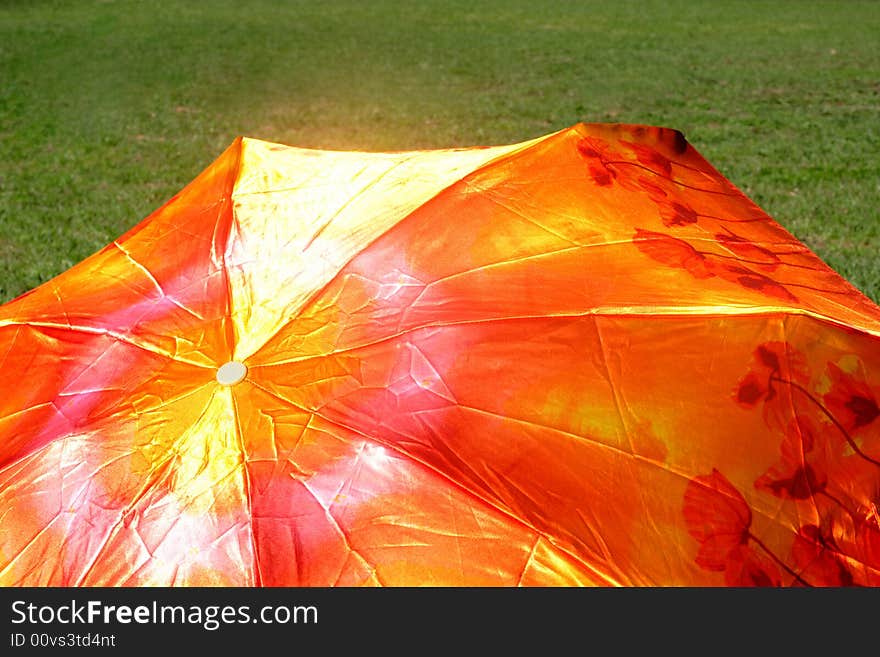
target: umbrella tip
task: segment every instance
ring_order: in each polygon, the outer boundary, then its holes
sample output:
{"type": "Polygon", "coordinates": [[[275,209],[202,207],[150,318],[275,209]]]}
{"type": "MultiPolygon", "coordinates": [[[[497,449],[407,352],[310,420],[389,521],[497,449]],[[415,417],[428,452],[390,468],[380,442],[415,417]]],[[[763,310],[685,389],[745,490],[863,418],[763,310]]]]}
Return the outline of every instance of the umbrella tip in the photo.
{"type": "Polygon", "coordinates": [[[230,386],[238,383],[244,379],[247,373],[247,367],[242,363],[238,361],[228,361],[217,369],[216,376],[216,381],[222,385],[230,386]]]}

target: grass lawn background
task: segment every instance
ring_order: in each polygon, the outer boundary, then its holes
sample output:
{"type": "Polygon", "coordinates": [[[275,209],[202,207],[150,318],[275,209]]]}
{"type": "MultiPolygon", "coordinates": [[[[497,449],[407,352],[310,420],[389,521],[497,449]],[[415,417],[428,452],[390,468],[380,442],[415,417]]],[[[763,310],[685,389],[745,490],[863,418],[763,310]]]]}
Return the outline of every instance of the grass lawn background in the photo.
{"type": "Polygon", "coordinates": [[[880,2],[529,2],[276,2],[252,0],[174,1],[98,1],[0,0],[0,303],[55,276],[125,232],[188,183],[239,134],[309,148],[385,150],[512,143],[546,134],[581,121],[643,123],[676,128],[735,184],[874,301],[880,295],[880,2]]]}

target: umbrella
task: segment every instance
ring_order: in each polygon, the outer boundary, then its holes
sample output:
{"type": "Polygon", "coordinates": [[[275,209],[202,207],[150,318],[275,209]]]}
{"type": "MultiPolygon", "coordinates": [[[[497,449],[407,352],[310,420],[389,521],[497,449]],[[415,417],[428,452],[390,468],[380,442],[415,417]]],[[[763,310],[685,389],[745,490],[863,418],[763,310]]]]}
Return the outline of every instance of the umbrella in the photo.
{"type": "Polygon", "coordinates": [[[741,193],[674,130],[639,126],[580,124],[535,140],[503,147],[384,153],[318,151],[240,138],[184,190],[126,234],[72,269],[0,308],[0,583],[7,585],[121,586],[588,585],[880,585],[880,310],[741,193]]]}

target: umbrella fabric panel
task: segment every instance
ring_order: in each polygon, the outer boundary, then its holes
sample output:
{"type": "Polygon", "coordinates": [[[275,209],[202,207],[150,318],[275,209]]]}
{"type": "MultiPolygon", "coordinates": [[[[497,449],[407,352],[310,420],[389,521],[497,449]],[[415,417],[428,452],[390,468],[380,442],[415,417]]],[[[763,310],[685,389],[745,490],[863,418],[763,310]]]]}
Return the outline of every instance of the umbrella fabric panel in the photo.
{"type": "Polygon", "coordinates": [[[265,347],[271,352],[275,341],[297,342],[303,355],[333,346],[345,348],[418,326],[509,317],[616,312],[708,313],[759,313],[782,310],[819,315],[878,334],[880,311],[717,173],[688,145],[681,146],[674,131],[589,126],[564,131],[492,161],[435,196],[360,252],[265,347]],[[582,143],[600,143],[625,144],[608,164],[618,177],[594,178],[582,143]],[[710,204],[713,214],[687,215],[691,220],[665,225],[664,209],[686,199],[710,204]],[[656,172],[638,160],[649,150],[670,169],[655,165],[656,172]],[[641,186],[626,181],[634,175],[641,186]]]}
{"type": "Polygon", "coordinates": [[[16,531],[3,533],[4,583],[11,585],[65,586],[76,585],[189,585],[505,585],[528,582],[534,585],[606,583],[583,563],[554,547],[546,538],[497,509],[469,495],[425,467],[359,435],[282,404],[256,387],[232,392],[205,385],[193,393],[129,420],[116,415],[49,445],[4,471],[2,502],[14,508],[4,519],[16,531]],[[148,444],[139,439],[152,431],[181,437],[172,445],[148,444]],[[247,435],[247,465],[242,467],[240,436],[247,435]],[[166,426],[175,420],[187,428],[166,426]]]}
{"type": "Polygon", "coordinates": [[[313,413],[291,413],[292,404],[266,392],[258,385],[236,388],[236,405],[247,431],[248,475],[257,570],[262,585],[510,585],[525,581],[543,585],[603,583],[602,579],[583,563],[554,547],[547,539],[517,519],[461,489],[459,485],[402,453],[313,413]]]}
{"type": "Polygon", "coordinates": [[[232,216],[229,192],[237,172],[240,145],[237,141],[204,173],[137,227],[62,275],[0,307],[0,354],[10,382],[0,397],[0,425],[5,439],[0,444],[0,467],[76,430],[82,424],[124,406],[133,411],[213,379],[213,367],[229,359],[227,283],[222,263],[223,244],[232,216]],[[180,371],[182,363],[194,366],[180,371]]]}
{"type": "Polygon", "coordinates": [[[358,153],[314,151],[243,139],[240,170],[233,189],[234,216],[224,262],[230,277],[231,318],[235,329],[235,357],[241,360],[250,356],[285,325],[317,291],[327,284],[352,257],[434,195],[482,164],[510,152],[527,148],[527,144],[478,149],[459,149],[396,153],[358,153]]]}
{"type": "Polygon", "coordinates": [[[0,496],[6,509],[0,554],[3,558],[2,581],[9,585],[71,586],[78,585],[237,585],[253,583],[244,478],[229,390],[203,385],[191,392],[136,411],[126,406],[102,418],[92,420],[1,471],[0,496]]]}
{"type": "Polygon", "coordinates": [[[228,340],[228,284],[223,266],[223,255],[232,217],[230,194],[238,169],[240,144],[237,140],[220,158],[176,196],[136,227],[101,250],[61,275],[0,308],[0,328],[25,325],[52,328],[85,334],[104,334],[146,350],[203,366],[210,366],[228,359],[231,352],[228,340]]]}
{"type": "Polygon", "coordinates": [[[0,355],[9,383],[0,396],[0,582],[15,585],[433,585],[878,584],[880,456],[880,311],[730,184],[675,131],[641,126],[578,126],[529,142],[504,147],[390,154],[328,153],[240,139],[178,196],[101,252],[0,310],[0,355]],[[242,360],[245,380],[229,385],[216,377],[222,365],[242,360]]]}
{"type": "MultiPolygon", "coordinates": [[[[751,574],[729,575],[733,584],[748,584],[765,572],[776,583],[797,583],[792,541],[809,526],[832,532],[857,532],[854,522],[873,538],[880,426],[869,407],[878,399],[878,382],[869,373],[880,367],[877,338],[837,331],[833,326],[809,318],[780,315],[736,317],[637,316],[523,319],[417,330],[396,338],[336,355],[253,368],[251,380],[275,394],[421,462],[547,535],[612,581],[620,584],[725,583],[723,567],[701,568],[691,515],[682,511],[695,483],[717,471],[742,498],[753,545],[734,543],[749,559],[774,561],[751,574]],[[861,420],[845,408],[861,403],[867,408],[861,420]]],[[[857,582],[871,582],[876,562],[866,559],[857,582]]]]}

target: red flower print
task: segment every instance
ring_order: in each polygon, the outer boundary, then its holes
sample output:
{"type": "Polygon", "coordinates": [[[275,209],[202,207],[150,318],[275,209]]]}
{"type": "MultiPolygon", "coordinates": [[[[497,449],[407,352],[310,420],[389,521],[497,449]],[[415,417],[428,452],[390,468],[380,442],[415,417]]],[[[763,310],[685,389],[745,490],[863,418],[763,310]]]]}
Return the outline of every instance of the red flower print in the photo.
{"type": "Polygon", "coordinates": [[[633,240],[639,250],[658,262],[671,266],[685,269],[693,276],[700,279],[710,278],[714,275],[709,269],[706,257],[698,251],[686,241],[661,233],[639,229],[637,227],[633,240]]]}
{"type": "Polygon", "coordinates": [[[697,222],[699,215],[688,205],[673,201],[662,203],[658,203],[661,218],[664,224],[669,227],[689,225],[697,222]]]}
{"type": "Polygon", "coordinates": [[[828,363],[828,371],[832,385],[831,390],[823,396],[824,403],[847,431],[851,433],[866,427],[874,422],[880,415],[880,410],[874,390],[865,381],[845,372],[833,363],[828,363]]]}
{"type": "MultiPolygon", "coordinates": [[[[750,409],[763,403],[765,423],[769,426],[788,432],[792,412],[797,416],[806,416],[809,409],[817,411],[833,425],[855,454],[876,466],[880,466],[880,460],[866,453],[852,437],[852,433],[872,424],[880,414],[874,391],[866,382],[842,371],[838,366],[829,362],[828,371],[833,385],[821,402],[808,387],[810,377],[805,366],[803,357],[784,343],[767,342],[756,348],[754,366],[739,382],[733,393],[734,400],[743,407],[750,409]],[[771,404],[777,395],[777,388],[788,386],[790,404],[771,404]]],[[[809,472],[803,471],[802,476],[808,476],[809,472]]],[[[825,445],[831,445],[829,436],[825,445]]]]}
{"type": "Polygon", "coordinates": [[[640,188],[648,193],[649,197],[654,201],[658,203],[663,202],[667,196],[667,192],[659,185],[654,182],[646,176],[641,176],[637,179],[637,183],[640,188]]]}
{"type": "Polygon", "coordinates": [[[753,408],[759,403],[773,400],[777,395],[776,387],[781,384],[792,383],[805,384],[809,382],[810,377],[804,356],[787,343],[774,341],[764,343],[758,346],[753,354],[754,362],[753,367],[739,383],[734,392],[734,399],[741,405],[747,408],[753,408]]]}
{"type": "Polygon", "coordinates": [[[859,526],[856,534],[854,556],[859,564],[852,568],[857,576],[861,575],[865,586],[880,586],[880,529],[872,516],[864,520],[859,526]]]}
{"type": "Polygon", "coordinates": [[[715,236],[719,243],[736,255],[748,260],[752,263],[767,271],[774,271],[779,265],[781,261],[777,254],[742,237],[725,228],[726,233],[716,233],[715,236]]]}
{"type": "Polygon", "coordinates": [[[747,546],[739,546],[729,556],[725,571],[725,582],[727,586],[748,587],[778,587],[782,585],[780,572],[772,560],[747,546]]]}
{"type": "Polygon", "coordinates": [[[695,562],[705,569],[718,571],[725,570],[733,552],[739,548],[748,544],[752,516],[750,508],[741,494],[716,468],[711,474],[698,476],[690,481],[685,492],[683,511],[689,534],[701,545],[695,562]]]}
{"type": "Polygon", "coordinates": [[[831,534],[822,530],[819,526],[810,524],[799,528],[792,545],[792,556],[797,568],[805,579],[819,586],[850,586],[854,583],[852,575],[847,567],[845,559],[831,534]]]}
{"type": "MultiPolygon", "coordinates": [[[[716,254],[699,251],[687,241],[662,233],[637,228],[633,240],[637,248],[651,258],[663,264],[684,269],[697,279],[704,279],[716,276],[746,288],[758,291],[766,295],[789,301],[798,300],[785,286],[757,272],[738,264],[732,264],[716,254]]],[[[686,217],[680,221],[690,221],[686,217]]]]}
{"type": "Polygon", "coordinates": [[[714,468],[711,474],[696,477],[689,482],[684,496],[683,513],[688,532],[700,545],[695,561],[701,568],[713,571],[724,571],[726,583],[731,586],[777,586],[781,584],[780,572],[776,565],[750,546],[750,541],[754,541],[774,559],[772,553],[750,533],[752,514],[747,502],[733,484],[714,468]]]}
{"type": "Polygon", "coordinates": [[[621,139],[620,144],[633,151],[641,164],[650,169],[655,173],[661,174],[667,177],[671,177],[672,173],[672,161],[651,147],[641,144],[632,143],[621,139]]]}
{"type": "Polygon", "coordinates": [[[644,176],[636,178],[644,167],[615,150],[604,140],[594,137],[583,137],[577,145],[577,150],[586,162],[589,176],[595,184],[601,187],[610,187],[615,184],[627,190],[640,192],[644,190],[644,176]]]}
{"type": "MultiPolygon", "coordinates": [[[[817,541],[826,551],[823,556],[837,559],[856,585],[871,586],[880,586],[880,528],[871,513],[838,515],[829,529],[821,532],[817,541]]],[[[806,545],[798,548],[805,549],[806,545]]]]}
{"type": "Polygon", "coordinates": [[[670,199],[664,189],[647,178],[643,176],[636,181],[640,188],[648,193],[649,197],[658,207],[661,218],[665,226],[670,227],[681,226],[696,223],[699,217],[697,212],[687,205],[670,199]]]}
{"type": "Polygon", "coordinates": [[[752,408],[763,400],[769,400],[775,395],[775,391],[765,380],[762,376],[754,372],[749,372],[740,382],[736,390],[735,397],[738,403],[748,408],[752,408]]]}
{"type": "Polygon", "coordinates": [[[710,260],[709,265],[710,269],[714,275],[747,288],[752,289],[773,297],[788,301],[797,301],[797,297],[788,290],[785,286],[762,274],[754,271],[742,265],[725,263],[717,260],[710,260]]]}
{"type": "Polygon", "coordinates": [[[785,499],[802,500],[811,498],[826,487],[828,481],[827,470],[828,455],[827,448],[829,439],[816,429],[807,415],[797,417],[791,421],[781,446],[781,462],[771,468],[755,481],[756,488],[785,499]]]}
{"type": "Polygon", "coordinates": [[[577,146],[578,151],[587,161],[589,175],[597,185],[604,187],[611,186],[620,173],[612,163],[620,160],[619,155],[611,149],[605,141],[592,137],[584,137],[577,146]]]}

